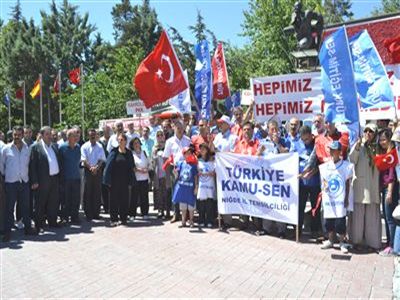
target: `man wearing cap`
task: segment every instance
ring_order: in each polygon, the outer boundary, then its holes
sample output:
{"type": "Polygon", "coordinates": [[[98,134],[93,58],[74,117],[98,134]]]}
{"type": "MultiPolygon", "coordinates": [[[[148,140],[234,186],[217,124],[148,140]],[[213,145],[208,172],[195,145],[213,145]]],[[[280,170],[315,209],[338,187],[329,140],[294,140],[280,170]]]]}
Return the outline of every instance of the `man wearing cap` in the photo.
{"type": "Polygon", "coordinates": [[[328,233],[328,240],[323,243],[321,249],[327,249],[332,248],[337,234],[339,235],[340,249],[343,253],[348,253],[347,245],[345,244],[346,228],[346,216],[349,205],[349,197],[351,182],[354,172],[354,168],[353,164],[341,158],[341,143],[338,141],[333,141],[328,145],[332,159],[328,162],[324,163],[319,166],[321,180],[322,204],[324,214],[325,228],[328,233]]]}
{"type": "Polygon", "coordinates": [[[214,140],[213,144],[216,152],[231,152],[233,151],[237,141],[237,136],[231,133],[231,129],[233,125],[232,121],[231,123],[229,116],[224,115],[219,119],[218,118],[217,123],[220,129],[220,133],[217,134],[214,140]]]}
{"type": "MultiPolygon", "coordinates": [[[[184,130],[183,123],[179,121],[176,121],[173,126],[175,135],[169,138],[166,142],[164,151],[163,156],[164,160],[169,159],[172,155],[174,165],[183,160],[184,160],[184,155],[183,157],[182,151],[184,147],[189,147],[191,143],[190,139],[184,135],[184,130]]],[[[171,220],[171,224],[179,220],[179,216],[180,214],[179,209],[179,205],[175,205],[175,210],[173,218],[171,220]]],[[[172,186],[173,186],[175,182],[174,176],[171,176],[172,186]]],[[[166,170],[170,172],[172,170],[166,170]]]]}
{"type": "MultiPolygon", "coordinates": [[[[233,125],[228,116],[224,115],[216,121],[219,127],[220,131],[216,136],[213,143],[213,147],[215,152],[233,152],[238,139],[237,136],[231,133],[231,129],[233,125]]],[[[232,215],[223,215],[223,218],[225,226],[232,224],[232,215]]]]}
{"type": "Polygon", "coordinates": [[[373,162],[373,158],[375,154],[376,146],[376,141],[377,125],[370,123],[365,126],[363,139],[360,138],[350,153],[349,158],[351,162],[355,165],[355,172],[356,176],[354,182],[354,210],[351,215],[351,219],[349,231],[353,243],[356,247],[361,246],[366,246],[378,250],[381,246],[381,223],[380,208],[379,185],[379,171],[373,162]]]}

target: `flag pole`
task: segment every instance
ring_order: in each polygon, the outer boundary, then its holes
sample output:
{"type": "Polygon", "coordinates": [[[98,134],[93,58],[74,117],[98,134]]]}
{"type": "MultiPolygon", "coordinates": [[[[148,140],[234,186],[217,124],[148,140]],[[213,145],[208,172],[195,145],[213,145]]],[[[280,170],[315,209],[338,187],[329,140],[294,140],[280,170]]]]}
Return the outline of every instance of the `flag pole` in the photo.
{"type": "Polygon", "coordinates": [[[9,97],[9,92],[7,92],[8,102],[8,120],[9,130],[11,130],[11,101],[9,97]]]}
{"type": "Polygon", "coordinates": [[[81,90],[81,94],[82,100],[81,98],[82,121],[82,136],[84,140],[85,138],[85,127],[84,122],[85,118],[84,113],[84,86],[83,69],[83,65],[81,62],[80,68],[80,72],[81,90]]]}
{"type": "Polygon", "coordinates": [[[43,107],[42,90],[42,75],[40,72],[39,76],[40,92],[40,124],[42,128],[43,126],[43,107]]]}
{"type": "Polygon", "coordinates": [[[25,80],[23,80],[23,113],[24,125],[25,127],[27,123],[26,120],[26,93],[25,80]]]}
{"type": "Polygon", "coordinates": [[[62,122],[62,111],[61,94],[61,69],[59,69],[58,74],[58,84],[59,100],[59,121],[61,125],[62,122]]]}

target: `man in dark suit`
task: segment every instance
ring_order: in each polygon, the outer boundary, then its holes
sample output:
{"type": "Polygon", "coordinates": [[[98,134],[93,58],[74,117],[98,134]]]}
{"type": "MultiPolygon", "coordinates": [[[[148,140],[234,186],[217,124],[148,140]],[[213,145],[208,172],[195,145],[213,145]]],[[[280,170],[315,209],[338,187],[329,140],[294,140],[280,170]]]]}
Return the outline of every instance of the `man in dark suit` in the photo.
{"type": "Polygon", "coordinates": [[[35,204],[35,211],[34,215],[35,223],[38,232],[43,229],[46,217],[50,228],[58,227],[57,221],[57,217],[59,202],[59,180],[61,164],[58,150],[56,146],[52,144],[51,135],[51,127],[45,126],[40,131],[42,139],[33,145],[31,149],[29,172],[30,172],[30,180],[32,185],[32,189],[37,191],[37,198],[35,204]]]}

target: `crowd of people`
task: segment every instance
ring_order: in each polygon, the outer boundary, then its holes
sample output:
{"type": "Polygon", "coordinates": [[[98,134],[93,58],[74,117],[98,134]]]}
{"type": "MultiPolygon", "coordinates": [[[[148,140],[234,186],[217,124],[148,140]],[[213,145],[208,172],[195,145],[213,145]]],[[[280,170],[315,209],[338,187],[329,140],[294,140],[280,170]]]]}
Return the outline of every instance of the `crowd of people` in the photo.
{"type": "Polygon", "coordinates": [[[0,205],[1,217],[0,228],[3,234],[3,242],[10,242],[12,230],[23,230],[26,235],[39,235],[48,228],[57,228],[71,224],[79,225],[82,221],[80,213],[81,206],[87,222],[102,219],[101,213],[109,215],[109,227],[126,225],[138,218],[149,219],[149,192],[153,191],[154,199],[153,208],[157,213],[157,218],[168,220],[172,223],[180,221],[180,227],[194,227],[196,219],[198,227],[212,228],[222,222],[222,229],[237,225],[243,230],[249,230],[258,235],[276,235],[283,238],[287,235],[287,224],[254,217],[225,215],[219,216],[217,206],[216,171],[215,156],[216,152],[230,152],[247,155],[267,156],[273,154],[297,152],[299,156],[299,183],[298,228],[301,235],[307,226],[314,239],[322,242],[322,249],[332,248],[338,240],[341,252],[347,253],[350,247],[371,249],[385,256],[400,254],[400,224],[392,215],[399,202],[399,175],[394,167],[379,171],[373,159],[377,155],[387,153],[400,145],[400,127],[396,129],[396,123],[386,120],[367,123],[356,142],[351,143],[349,133],[326,121],[323,114],[316,114],[309,125],[296,117],[283,124],[274,118],[263,124],[253,122],[251,105],[245,114],[241,107],[234,108],[232,116],[221,115],[212,120],[200,119],[197,123],[194,117],[189,114],[162,120],[153,115],[149,117],[149,126],[134,129],[133,123],[129,123],[126,133],[122,121],[116,121],[113,128],[105,126],[99,130],[89,129],[87,133],[88,140],[84,142],[79,125],[58,132],[47,126],[40,129],[34,141],[31,127],[16,126],[5,135],[0,133],[0,205]],[[327,175],[333,172],[346,183],[343,192],[343,207],[332,217],[328,207],[323,206],[332,186],[327,180],[327,175]],[[382,217],[386,223],[386,245],[382,239],[382,217]]]}

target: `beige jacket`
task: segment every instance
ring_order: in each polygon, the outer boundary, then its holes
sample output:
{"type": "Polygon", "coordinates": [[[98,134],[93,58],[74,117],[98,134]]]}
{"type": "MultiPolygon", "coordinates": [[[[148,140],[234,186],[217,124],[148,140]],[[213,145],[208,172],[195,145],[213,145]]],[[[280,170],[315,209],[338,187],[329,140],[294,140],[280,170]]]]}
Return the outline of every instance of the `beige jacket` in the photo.
{"type": "Polygon", "coordinates": [[[372,204],[370,203],[378,204],[380,203],[379,190],[379,170],[375,166],[375,164],[372,168],[369,164],[369,160],[366,148],[363,143],[358,152],[354,146],[351,150],[349,158],[351,162],[355,165],[355,178],[353,183],[354,189],[354,202],[360,204],[372,204]]]}

